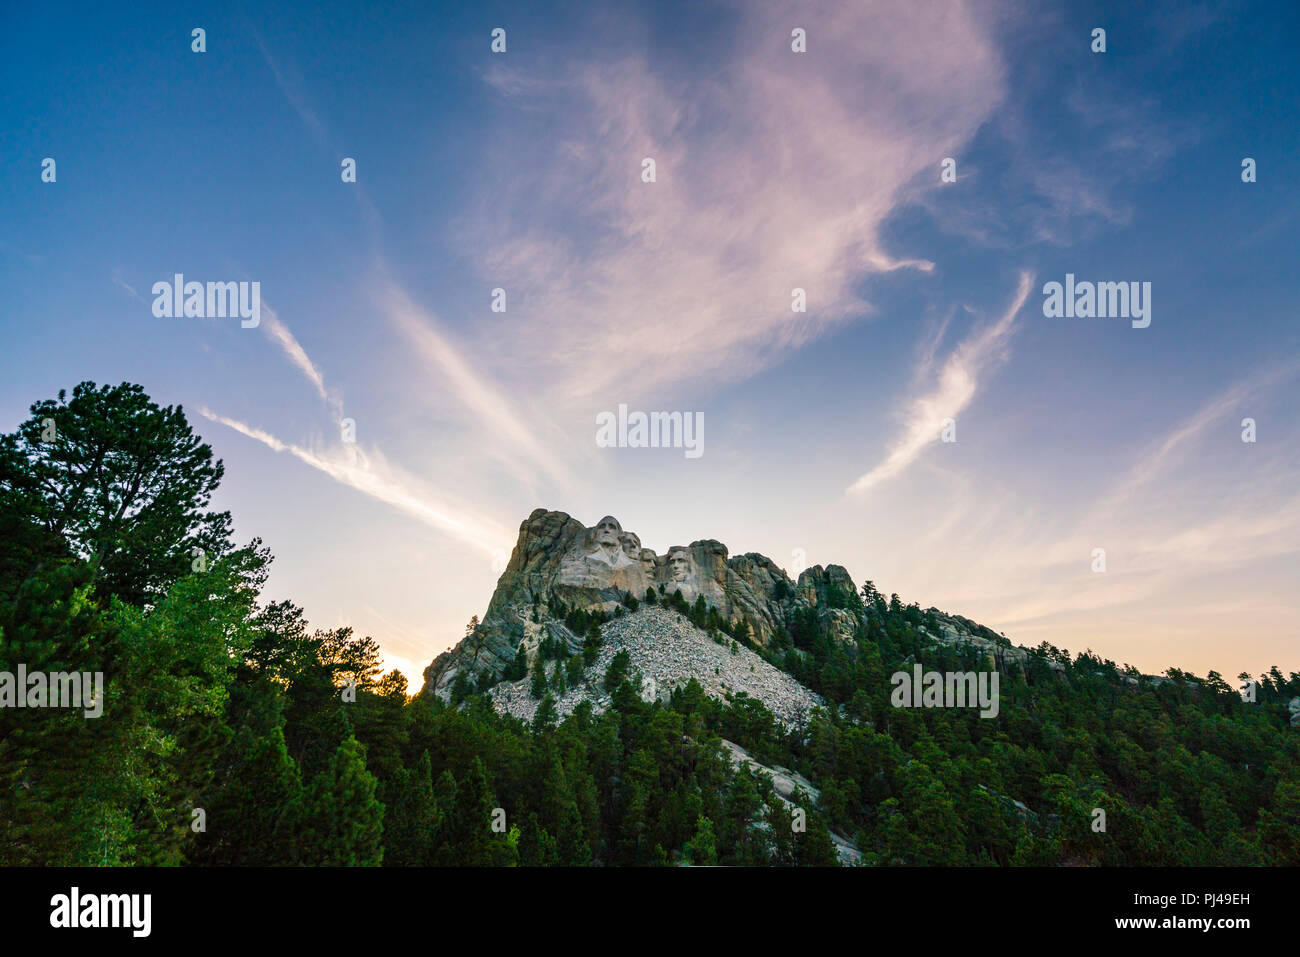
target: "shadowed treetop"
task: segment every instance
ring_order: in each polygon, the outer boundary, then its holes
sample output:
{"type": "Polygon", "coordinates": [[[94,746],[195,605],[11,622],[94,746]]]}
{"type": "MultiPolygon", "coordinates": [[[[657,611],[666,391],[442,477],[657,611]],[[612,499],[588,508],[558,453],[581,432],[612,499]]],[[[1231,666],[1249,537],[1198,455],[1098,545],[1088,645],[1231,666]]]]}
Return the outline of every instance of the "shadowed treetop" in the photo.
{"type": "Polygon", "coordinates": [[[71,398],[61,389],[56,400],[44,400],[31,405],[31,417],[14,432],[0,436],[0,529],[18,540],[19,550],[0,572],[0,583],[7,593],[46,561],[73,554],[96,565],[99,588],[132,603],[150,603],[191,568],[192,548],[202,549],[207,562],[230,551],[230,513],[207,511],[211,495],[223,477],[223,466],[190,427],[181,406],[159,407],[138,385],[98,386],[84,381],[72,390],[71,398]]]}

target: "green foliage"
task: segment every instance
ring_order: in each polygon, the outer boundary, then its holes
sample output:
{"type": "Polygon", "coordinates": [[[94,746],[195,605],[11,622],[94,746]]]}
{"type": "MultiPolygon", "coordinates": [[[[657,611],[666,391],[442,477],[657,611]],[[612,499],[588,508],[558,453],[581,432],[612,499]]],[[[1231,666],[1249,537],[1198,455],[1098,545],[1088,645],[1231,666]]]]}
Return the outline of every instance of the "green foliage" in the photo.
{"type": "Polygon", "coordinates": [[[712,866],[717,864],[716,840],[712,822],[701,814],[698,818],[697,830],[689,843],[685,845],[685,857],[689,862],[698,866],[712,866]]]}
{"type": "MultiPolygon", "coordinates": [[[[382,675],[376,642],[345,628],[313,631],[292,602],[257,603],[270,558],[256,540],[242,550],[229,544],[229,516],[204,511],[222,473],[178,409],[159,409],[136,387],[98,388],[85,382],[67,399],[36,404],[16,433],[0,437],[0,670],[102,672],[101,718],[58,708],[0,709],[0,865],[343,865],[348,866],[823,865],[837,863],[832,834],[854,839],[868,863],[883,865],[1300,865],[1300,737],[1288,724],[1287,701],[1300,694],[1300,673],[1259,675],[1256,702],[1247,704],[1218,672],[1201,679],[1173,667],[1157,682],[1094,655],[1042,646],[1002,675],[998,718],[982,719],[969,709],[894,709],[888,676],[919,661],[928,670],[982,670],[981,651],[930,643],[941,619],[866,582],[857,594],[823,578],[828,605],[852,612],[859,629],[845,640],[778,579],[785,624],[759,652],[829,700],[803,731],[790,732],[754,698],[714,700],[693,679],[664,705],[638,698],[626,650],[615,655],[602,681],[611,706],[599,716],[585,703],[560,721],[553,694],[580,685],[599,652],[605,615],[546,601],[573,637],[546,637],[534,663],[531,691],[541,703],[531,727],[494,711],[467,674],[458,675],[448,704],[432,696],[409,697],[401,674],[382,675]],[[760,763],[797,771],[821,792],[817,800],[794,793],[807,827],[798,830],[768,777],[735,767],[720,742],[738,743],[760,763]],[[45,418],[55,419],[58,439],[42,441],[45,418]],[[206,562],[192,565],[192,547],[202,547],[206,562]]],[[[706,603],[650,590],[643,600],[672,608],[735,649],[754,640],[750,621],[725,622],[706,603]]],[[[504,676],[516,681],[528,674],[522,644],[504,676]]],[[[977,636],[1003,644],[1006,638],[956,618],[977,636]]],[[[471,649],[486,633],[472,620],[466,634],[471,649]]]]}
{"type": "Polygon", "coordinates": [[[535,699],[541,699],[547,694],[548,682],[546,670],[546,661],[543,655],[539,654],[535,659],[533,664],[530,691],[530,695],[535,699]]]}
{"type": "Polygon", "coordinates": [[[606,691],[612,693],[627,679],[630,669],[630,657],[626,649],[621,649],[613,657],[604,677],[603,684],[606,691]]]}
{"type": "Polygon", "coordinates": [[[102,593],[136,605],[162,597],[171,584],[191,570],[193,549],[201,550],[209,563],[229,553],[230,514],[204,511],[222,476],[223,467],[190,428],[181,407],[158,407],[139,386],[124,384],[111,388],[84,381],[74,388],[70,400],[62,390],[56,399],[33,403],[30,417],[13,433],[0,437],[0,509],[6,529],[26,526],[32,532],[22,536],[28,544],[18,566],[29,573],[38,563],[69,554],[92,564],[102,593]],[[44,439],[52,422],[53,440],[44,439]]]}
{"type": "Polygon", "coordinates": [[[433,863],[443,816],[435,800],[430,758],[426,750],[413,768],[397,767],[390,782],[386,782],[386,809],[384,824],[385,864],[391,866],[427,866],[433,863]]]}
{"type": "Polygon", "coordinates": [[[518,681],[528,674],[527,654],[523,642],[520,642],[516,649],[514,658],[507,666],[503,675],[503,680],[510,681],[518,681]]]}
{"type": "Polygon", "coordinates": [[[294,863],[310,865],[343,866],[379,866],[383,857],[383,828],[384,806],[376,799],[377,779],[366,770],[364,747],[354,738],[349,738],[340,745],[328,767],[314,778],[295,809],[296,837],[294,844],[294,863]]]}

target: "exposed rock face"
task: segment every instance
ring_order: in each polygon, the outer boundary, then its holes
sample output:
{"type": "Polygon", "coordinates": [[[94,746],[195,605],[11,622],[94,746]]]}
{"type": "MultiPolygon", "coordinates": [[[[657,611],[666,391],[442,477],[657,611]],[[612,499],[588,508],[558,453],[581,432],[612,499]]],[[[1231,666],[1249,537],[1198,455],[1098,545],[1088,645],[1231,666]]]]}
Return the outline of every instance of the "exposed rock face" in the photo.
{"type": "MultiPolygon", "coordinates": [[[[939,634],[925,632],[940,643],[955,646],[968,645],[983,653],[986,666],[1004,673],[1013,665],[1023,671],[1028,667],[1029,650],[1013,644],[1006,638],[987,628],[961,616],[949,615],[930,608],[939,624],[939,634]]],[[[1057,661],[1047,659],[1046,664],[1053,671],[1064,672],[1063,666],[1057,661]]]]}
{"type": "MultiPolygon", "coordinates": [[[[560,721],[584,701],[590,701],[597,713],[607,708],[610,698],[602,682],[613,658],[621,649],[628,652],[631,670],[639,676],[642,699],[666,701],[693,678],[711,696],[720,699],[743,693],[761,702],[787,728],[804,726],[813,708],[825,705],[822,698],[748,649],[717,643],[679,613],[655,606],[642,606],[637,612],[616,618],[602,627],[603,643],[593,664],[584,669],[583,678],[556,701],[556,715],[560,721]]],[[[531,723],[540,702],[530,696],[530,678],[497,683],[488,691],[497,709],[531,723]]],[[[553,674],[554,664],[549,665],[547,674],[553,674]]]]}
{"type": "Polygon", "coordinates": [[[857,588],[847,570],[840,565],[829,565],[824,568],[818,564],[800,573],[794,600],[789,604],[792,612],[807,608],[813,611],[819,624],[839,642],[847,643],[856,640],[863,613],[863,606],[857,595],[857,588]]]}
{"type": "MultiPolygon", "coordinates": [[[[767,766],[758,762],[745,750],[733,742],[723,739],[722,744],[734,765],[746,768],[762,776],[767,776],[772,782],[774,794],[790,809],[798,807],[803,800],[810,799],[817,804],[820,799],[820,792],[807,779],[795,772],[780,766],[767,766]]],[[[843,835],[830,831],[830,836],[842,866],[858,866],[862,859],[862,851],[843,835]]]]}
{"type": "Polygon", "coordinates": [[[795,588],[784,572],[763,555],[743,555],[730,560],[725,545],[713,540],[700,540],[687,545],[673,545],[662,555],[642,546],[640,538],[609,515],[590,528],[565,513],[537,509],[522,523],[517,543],[477,631],[456,648],[439,656],[425,672],[425,689],[446,696],[459,673],[473,678],[485,672],[499,676],[513,659],[521,642],[529,656],[546,636],[568,640],[576,651],[581,642],[548,612],[553,600],[567,607],[612,612],[626,592],[640,601],[650,587],[665,595],[678,592],[689,605],[701,598],[730,624],[748,623],[755,641],[765,645],[784,622],[783,596],[794,595],[795,588]]]}
{"type": "MultiPolygon", "coordinates": [[[[460,675],[476,682],[481,676],[500,678],[522,647],[530,663],[544,640],[566,642],[572,652],[581,650],[582,640],[563,623],[561,608],[614,613],[626,593],[641,601],[649,588],[662,595],[677,593],[691,606],[700,600],[740,635],[747,631],[758,645],[768,645],[774,637],[812,619],[839,642],[852,643],[863,631],[866,619],[856,586],[848,571],[839,565],[814,566],[801,572],[796,583],[770,559],[754,552],[729,558],[726,546],[710,538],[670,547],[661,555],[643,545],[639,536],[608,515],[589,528],[563,512],[536,509],[521,525],[518,540],[478,629],[455,648],[438,656],[426,670],[424,692],[447,697],[460,675]]],[[[1022,666],[1028,654],[989,630],[965,619],[940,615],[942,634],[931,636],[938,641],[969,641],[986,649],[997,668],[1016,662],[1022,666]]]]}
{"type": "Polygon", "coordinates": [[[799,597],[811,606],[830,607],[835,604],[835,594],[849,596],[856,595],[857,587],[846,569],[838,565],[821,566],[816,565],[800,573],[797,589],[799,597]]]}
{"type": "Polygon", "coordinates": [[[984,654],[986,664],[1006,672],[1008,664],[1013,663],[1024,669],[1028,660],[1028,653],[1025,649],[1012,645],[1005,639],[965,619],[935,613],[939,621],[939,633],[930,635],[940,643],[957,646],[968,644],[984,654]]]}

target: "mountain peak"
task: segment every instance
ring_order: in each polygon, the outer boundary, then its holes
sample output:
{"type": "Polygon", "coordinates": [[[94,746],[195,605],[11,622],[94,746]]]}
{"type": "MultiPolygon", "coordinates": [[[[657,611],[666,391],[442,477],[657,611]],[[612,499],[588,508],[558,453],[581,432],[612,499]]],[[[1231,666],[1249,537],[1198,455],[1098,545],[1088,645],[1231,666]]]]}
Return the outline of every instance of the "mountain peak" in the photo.
{"type": "MultiPolygon", "coordinates": [[[[796,647],[811,634],[825,634],[848,645],[866,633],[868,610],[849,571],[836,563],[803,569],[795,582],[769,557],[753,552],[730,557],[726,545],[713,539],[701,539],[657,553],[611,514],[588,526],[564,512],[538,508],[521,523],[517,542],[479,626],[453,649],[438,656],[426,670],[423,692],[450,699],[458,683],[464,690],[483,689],[504,678],[518,679],[527,673],[542,648],[576,654],[599,636],[599,624],[628,612],[647,600],[690,612],[701,631],[757,650],[791,638],[796,647]],[[571,626],[565,619],[582,612],[581,626],[571,626]]],[[[929,628],[918,626],[920,633],[933,643],[968,644],[984,652],[992,665],[1003,668],[1011,660],[1023,666],[1027,654],[993,631],[961,617],[930,610],[929,628]]]]}

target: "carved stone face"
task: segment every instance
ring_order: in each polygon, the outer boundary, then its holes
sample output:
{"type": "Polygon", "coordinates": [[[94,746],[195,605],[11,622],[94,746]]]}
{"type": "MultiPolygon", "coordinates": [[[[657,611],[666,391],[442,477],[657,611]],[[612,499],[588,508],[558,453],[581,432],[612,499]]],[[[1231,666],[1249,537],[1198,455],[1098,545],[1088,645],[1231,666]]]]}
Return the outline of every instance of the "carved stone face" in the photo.
{"type": "Polygon", "coordinates": [[[673,581],[681,583],[685,582],[689,576],[691,564],[688,551],[683,548],[670,550],[668,561],[671,576],[673,581]]]}
{"type": "Polygon", "coordinates": [[[627,532],[623,532],[620,538],[622,548],[627,557],[633,560],[638,560],[641,545],[639,537],[635,533],[627,532]]]}
{"type": "Polygon", "coordinates": [[[621,548],[619,539],[622,532],[619,522],[611,516],[605,516],[595,527],[595,540],[598,545],[614,549],[621,548]]]}
{"type": "Polygon", "coordinates": [[[657,556],[653,550],[646,548],[642,548],[639,553],[639,559],[645,573],[649,578],[653,578],[655,570],[657,556]]]}

